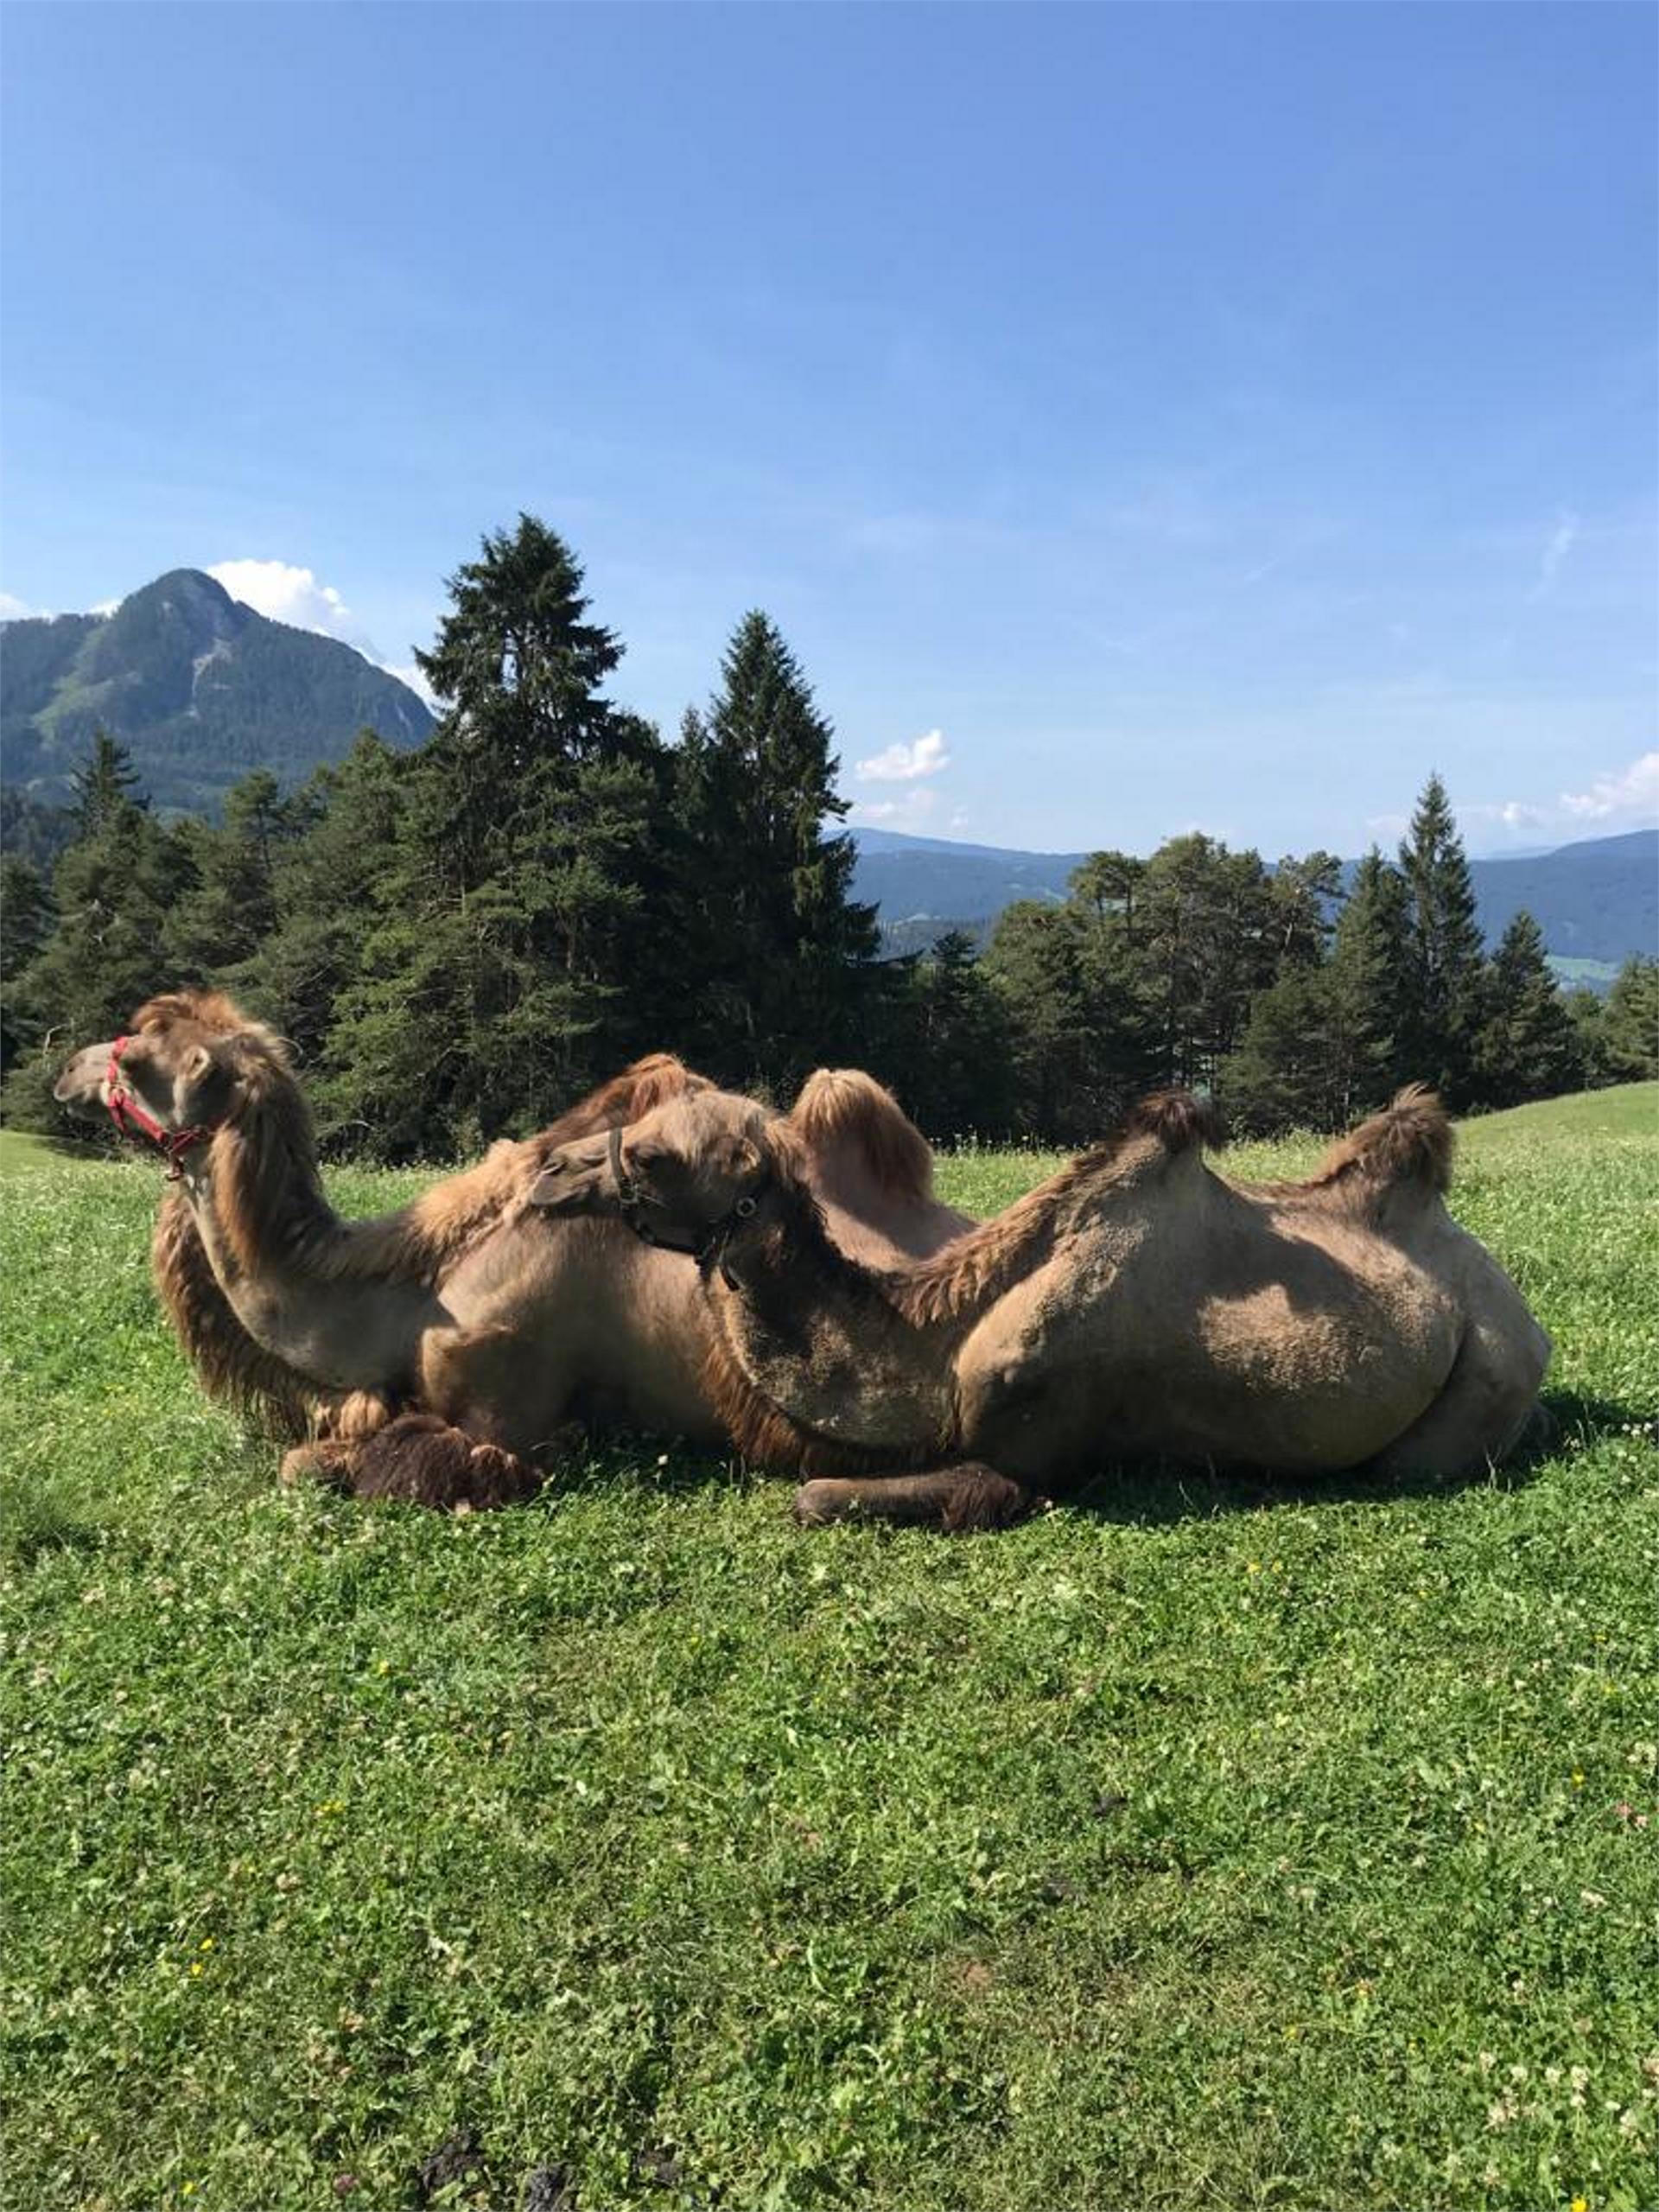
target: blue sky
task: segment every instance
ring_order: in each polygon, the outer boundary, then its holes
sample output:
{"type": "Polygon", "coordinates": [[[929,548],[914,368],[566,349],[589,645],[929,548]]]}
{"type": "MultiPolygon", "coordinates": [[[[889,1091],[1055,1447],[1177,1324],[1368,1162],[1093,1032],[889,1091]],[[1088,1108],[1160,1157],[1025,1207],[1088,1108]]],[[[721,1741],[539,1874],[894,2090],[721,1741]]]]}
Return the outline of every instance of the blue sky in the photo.
{"type": "Polygon", "coordinates": [[[1637,827],[1659,811],[1656,606],[1656,25],[1647,5],[550,6],[38,6],[11,0],[2,23],[3,586],[11,611],[86,608],[170,567],[226,564],[239,594],[403,664],[431,637],[447,575],[523,507],[561,530],[585,563],[595,611],[627,645],[615,692],[669,729],[713,687],[725,638],[751,605],[776,617],[836,722],[855,819],[989,843],[1140,848],[1192,825],[1276,853],[1390,836],[1431,766],[1444,772],[1478,852],[1637,827]]]}

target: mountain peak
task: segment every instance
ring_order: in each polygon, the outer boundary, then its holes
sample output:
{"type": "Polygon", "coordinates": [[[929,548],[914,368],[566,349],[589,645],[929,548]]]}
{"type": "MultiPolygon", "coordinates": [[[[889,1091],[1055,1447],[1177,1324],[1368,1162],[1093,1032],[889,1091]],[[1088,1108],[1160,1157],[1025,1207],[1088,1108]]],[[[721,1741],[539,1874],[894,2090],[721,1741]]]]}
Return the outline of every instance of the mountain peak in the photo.
{"type": "Polygon", "coordinates": [[[8,782],[39,801],[61,803],[99,725],[126,747],[149,796],[161,807],[212,813],[232,785],[257,767],[291,784],[345,754],[365,726],[399,749],[420,744],[432,728],[431,712],[410,688],[343,642],[271,620],[232,598],[219,582],[198,569],[171,569],[127,595],[108,616],[10,622],[0,677],[0,721],[8,782]]]}

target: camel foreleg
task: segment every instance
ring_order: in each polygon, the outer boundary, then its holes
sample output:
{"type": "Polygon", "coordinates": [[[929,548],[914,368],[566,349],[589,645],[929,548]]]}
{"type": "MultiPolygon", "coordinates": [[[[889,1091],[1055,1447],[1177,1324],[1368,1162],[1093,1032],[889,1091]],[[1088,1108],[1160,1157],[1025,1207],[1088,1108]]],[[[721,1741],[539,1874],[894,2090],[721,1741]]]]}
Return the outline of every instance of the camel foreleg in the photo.
{"type": "Polygon", "coordinates": [[[957,1533],[1005,1528],[1026,1516],[1039,1501],[1034,1491],[978,1462],[967,1462],[949,1468],[890,1477],[815,1479],[801,1486],[796,1493],[793,1511],[803,1526],[817,1526],[837,1521],[868,1518],[957,1533]]]}

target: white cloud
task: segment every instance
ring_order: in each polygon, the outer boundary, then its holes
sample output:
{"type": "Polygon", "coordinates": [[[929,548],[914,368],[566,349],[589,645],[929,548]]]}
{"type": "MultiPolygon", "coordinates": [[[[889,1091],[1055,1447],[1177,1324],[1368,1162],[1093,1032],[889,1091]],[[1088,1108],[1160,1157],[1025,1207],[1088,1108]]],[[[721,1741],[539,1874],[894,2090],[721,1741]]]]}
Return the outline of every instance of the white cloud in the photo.
{"type": "Polygon", "coordinates": [[[22,600],[10,593],[0,590],[0,620],[15,620],[29,618],[39,612],[22,600]]]}
{"type": "Polygon", "coordinates": [[[1561,794],[1558,803],[1560,812],[1573,821],[1604,821],[1628,817],[1646,818],[1659,814],[1659,749],[1643,754],[1623,771],[1597,777],[1586,792],[1561,794]]]}
{"type": "Polygon", "coordinates": [[[311,568],[291,565],[282,561],[245,558],[213,563],[207,571],[234,598],[263,615],[299,627],[356,643],[350,632],[351,613],[337,589],[320,583],[311,568]]]}
{"type": "Polygon", "coordinates": [[[351,610],[335,588],[320,582],[312,569],[280,561],[245,558],[213,563],[207,571],[235,599],[266,617],[343,641],[410,687],[430,706],[437,703],[423,675],[412,662],[398,665],[387,660],[372,640],[356,626],[351,610]]]}
{"type": "Polygon", "coordinates": [[[880,823],[897,829],[918,829],[930,824],[938,794],[931,788],[917,787],[892,800],[859,800],[853,804],[850,818],[855,823],[880,823]]]}
{"type": "Polygon", "coordinates": [[[855,772],[861,779],[871,781],[910,781],[938,774],[949,766],[950,759],[942,731],[935,728],[910,743],[894,742],[880,753],[857,764],[855,772]]]}
{"type": "Polygon", "coordinates": [[[1546,597],[1553,588],[1561,566],[1580,534],[1580,520],[1577,515],[1563,509],[1542,550],[1538,577],[1529,594],[1530,600],[1536,601],[1546,597]]]}

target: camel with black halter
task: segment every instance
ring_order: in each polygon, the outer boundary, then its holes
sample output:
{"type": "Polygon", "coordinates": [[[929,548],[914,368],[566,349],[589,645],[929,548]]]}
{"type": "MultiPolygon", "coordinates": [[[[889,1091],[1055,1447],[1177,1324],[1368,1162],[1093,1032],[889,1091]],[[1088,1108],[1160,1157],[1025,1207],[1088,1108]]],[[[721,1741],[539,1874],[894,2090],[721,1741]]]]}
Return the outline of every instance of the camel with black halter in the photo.
{"type": "Polygon", "coordinates": [[[560,1217],[621,1214],[692,1248],[721,1353],[710,1370],[728,1423],[749,1456],[815,1476],[797,1498],[808,1521],[867,1512],[954,1528],[1001,1523],[1111,1460],[1165,1458],[1312,1474],[1359,1467],[1451,1473],[1503,1458],[1529,1419],[1549,1356],[1549,1342],[1497,1260],[1446,1211],[1452,1133],[1436,1099],[1413,1088],[1335,1147],[1311,1180],[1253,1186],[1225,1181],[1204,1162],[1204,1142],[1217,1135],[1209,1109],[1185,1094],[1165,1094],[1137,1107],[1111,1139],[932,1256],[894,1266],[863,1264],[836,1249],[814,1193],[750,1102],[711,1090],[665,1101],[626,1128],[555,1151],[529,1192],[529,1204],[560,1217]]]}

